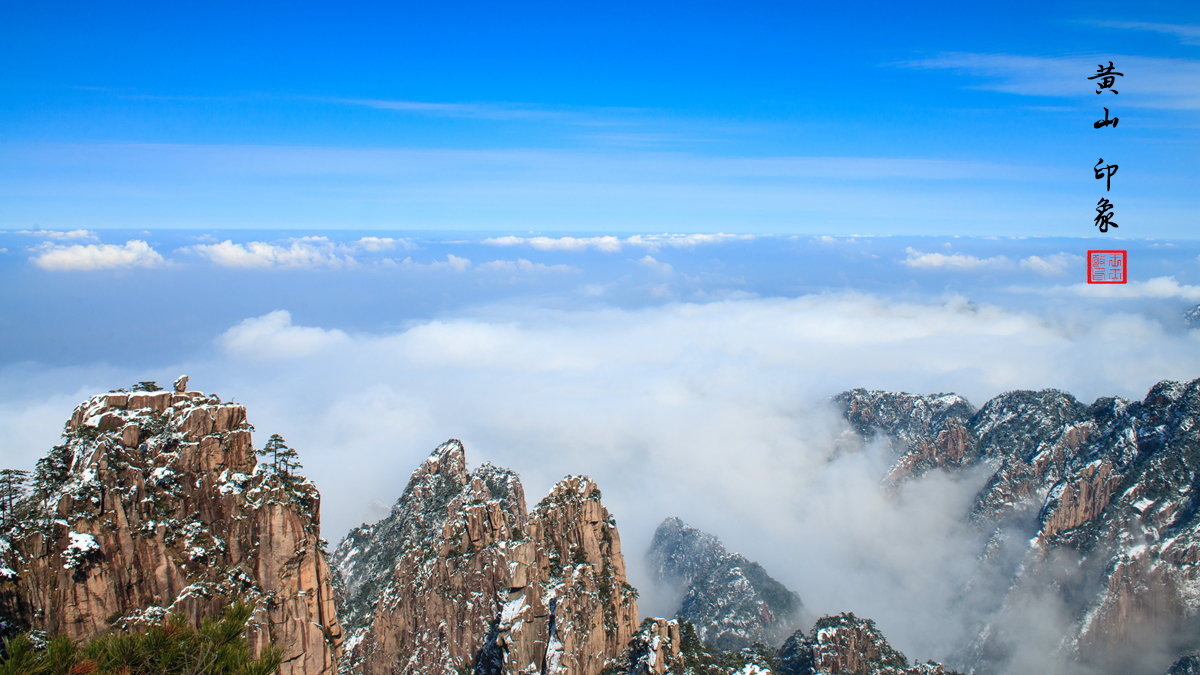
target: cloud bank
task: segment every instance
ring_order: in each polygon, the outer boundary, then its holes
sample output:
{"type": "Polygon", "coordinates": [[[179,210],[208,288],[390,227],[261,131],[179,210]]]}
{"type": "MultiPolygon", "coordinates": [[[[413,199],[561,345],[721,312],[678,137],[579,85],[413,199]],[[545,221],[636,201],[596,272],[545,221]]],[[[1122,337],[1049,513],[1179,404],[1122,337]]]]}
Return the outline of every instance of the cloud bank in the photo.
{"type": "Polygon", "coordinates": [[[570,251],[579,252],[591,249],[607,253],[621,252],[623,246],[641,247],[655,252],[664,247],[693,249],[698,245],[755,240],[758,235],[717,233],[715,234],[684,234],[632,235],[623,239],[613,236],[579,237],[566,236],[555,238],[543,236],[525,238],[511,235],[487,238],[482,243],[495,246],[511,246],[528,245],[538,250],[549,251],[570,251]]]}
{"type": "MultiPolygon", "coordinates": [[[[300,451],[306,472],[321,488],[324,535],[332,540],[397,499],[410,473],[435,445],[451,437],[463,439],[473,466],[487,460],[518,471],[533,502],[566,473],[586,473],[598,481],[621,529],[634,585],[651,588],[640,558],[658,521],[672,514],[721,537],[730,548],[760,562],[818,613],[850,611],[874,618],[896,646],[915,658],[943,658],[966,624],[950,591],[970,574],[979,542],[958,520],[982,478],[951,479],[936,473],[888,498],[878,489],[892,452],[886,446],[855,439],[827,402],[830,395],[855,386],[926,393],[957,391],[977,404],[1008,389],[1055,387],[1073,392],[1087,403],[1100,394],[1139,397],[1158,379],[1191,379],[1200,374],[1200,330],[1178,331],[1139,314],[1088,311],[1036,314],[950,297],[926,301],[898,301],[860,293],[832,293],[797,297],[671,304],[641,309],[553,309],[522,302],[497,303],[372,334],[296,324],[284,308],[240,321],[215,337],[213,351],[152,372],[102,373],[85,379],[114,387],[145,379],[169,380],[186,371],[194,386],[247,404],[258,442],[278,432],[300,451]]],[[[34,410],[56,432],[75,400],[65,397],[30,402],[14,371],[1,384],[0,419],[28,419],[34,410]]]]}
{"type": "Polygon", "coordinates": [[[38,253],[30,259],[40,268],[50,271],[84,271],[107,270],[140,267],[153,267],[161,265],[165,262],[162,256],[144,241],[138,240],[131,240],[120,246],[111,244],[63,245],[47,244],[32,250],[38,253]]]}

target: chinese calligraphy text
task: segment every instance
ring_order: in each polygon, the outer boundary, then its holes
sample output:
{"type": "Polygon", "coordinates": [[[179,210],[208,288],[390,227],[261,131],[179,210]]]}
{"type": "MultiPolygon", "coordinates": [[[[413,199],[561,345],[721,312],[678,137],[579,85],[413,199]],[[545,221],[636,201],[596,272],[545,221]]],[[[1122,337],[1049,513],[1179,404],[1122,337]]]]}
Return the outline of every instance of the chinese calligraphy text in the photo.
{"type": "Polygon", "coordinates": [[[1115,78],[1119,76],[1123,77],[1123,73],[1115,72],[1115,67],[1111,60],[1107,67],[1098,64],[1097,74],[1087,78],[1090,80],[1095,80],[1099,78],[1099,82],[1096,83],[1098,87],[1095,93],[1098,95],[1105,89],[1109,90],[1114,94],[1120,93],[1112,88],[1115,83],[1115,78]]]}

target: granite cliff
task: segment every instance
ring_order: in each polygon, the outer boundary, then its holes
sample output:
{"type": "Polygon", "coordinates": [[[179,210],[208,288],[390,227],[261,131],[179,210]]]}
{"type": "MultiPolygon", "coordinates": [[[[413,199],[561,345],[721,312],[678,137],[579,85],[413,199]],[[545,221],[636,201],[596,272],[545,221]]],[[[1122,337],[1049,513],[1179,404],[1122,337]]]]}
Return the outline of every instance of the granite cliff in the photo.
{"type": "Polygon", "coordinates": [[[256,651],[269,642],[283,649],[282,675],[333,674],[341,636],[319,529],[319,493],[307,479],[257,463],[245,408],[187,388],[183,377],[174,390],[115,391],[95,396],[77,407],[65,426],[64,441],[38,463],[32,493],[19,522],[11,523],[0,551],[6,560],[0,584],[0,608],[9,623],[83,639],[114,627],[160,620],[169,613],[180,612],[194,619],[217,615],[235,597],[255,604],[249,634],[256,651]]]}
{"type": "Polygon", "coordinates": [[[1160,381],[1141,402],[1106,396],[1087,406],[1066,393],[1054,390],[1008,392],[989,401],[977,411],[956,395],[919,396],[855,390],[835,396],[851,424],[866,436],[882,433],[891,439],[899,455],[891,479],[905,481],[933,468],[985,467],[990,475],[965,517],[988,536],[974,580],[963,591],[963,601],[981,608],[977,636],[954,661],[981,674],[1083,668],[1102,673],[1160,674],[1198,642],[1195,630],[1200,620],[1200,402],[1200,379],[1187,383],[1160,381]],[[1028,648],[1031,602],[1066,615],[1041,652],[1028,648]]]}
{"type": "Polygon", "coordinates": [[[601,503],[601,490],[587,477],[567,476],[528,513],[520,480],[514,472],[486,464],[468,473],[463,445],[453,439],[439,446],[415,471],[391,514],[376,524],[353,529],[337,547],[330,559],[340,575],[339,594],[349,636],[342,672],[370,674],[396,673],[415,674],[501,673],[595,675],[631,640],[638,627],[637,592],[628,584],[615,521],[601,503]]]}

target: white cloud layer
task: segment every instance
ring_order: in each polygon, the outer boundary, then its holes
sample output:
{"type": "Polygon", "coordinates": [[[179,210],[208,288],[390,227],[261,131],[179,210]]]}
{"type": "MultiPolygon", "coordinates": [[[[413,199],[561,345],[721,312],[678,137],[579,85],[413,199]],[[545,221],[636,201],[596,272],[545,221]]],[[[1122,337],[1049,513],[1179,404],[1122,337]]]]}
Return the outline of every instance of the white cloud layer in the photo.
{"type": "Polygon", "coordinates": [[[632,235],[623,240],[615,236],[579,237],[566,236],[555,238],[542,236],[532,237],[507,236],[487,238],[482,243],[487,245],[502,246],[528,245],[536,249],[546,251],[572,251],[577,252],[591,249],[612,254],[621,251],[623,246],[632,246],[645,248],[654,253],[663,247],[694,249],[698,245],[722,243],[736,241],[750,241],[756,239],[758,235],[717,233],[715,234],[686,234],[632,235]]]}
{"type": "Polygon", "coordinates": [[[906,248],[907,257],[900,263],[913,268],[928,268],[956,270],[983,270],[1008,269],[1013,266],[1011,261],[1005,256],[998,256],[981,259],[975,256],[963,254],[924,253],[911,247],[906,248]]]}
{"type": "Polygon", "coordinates": [[[153,267],[161,265],[165,262],[162,256],[144,241],[138,240],[131,240],[122,245],[105,244],[69,245],[56,245],[48,243],[33,250],[38,253],[30,259],[40,268],[51,271],[86,271],[120,269],[139,267],[153,267]]]}
{"type": "Polygon", "coordinates": [[[482,243],[489,245],[502,246],[528,245],[538,250],[549,251],[583,251],[590,248],[603,252],[618,252],[621,247],[619,238],[614,236],[582,237],[567,236],[556,238],[541,236],[528,238],[513,236],[505,236],[485,239],[482,243]]]}
{"type": "Polygon", "coordinates": [[[417,247],[409,238],[395,238],[366,236],[350,244],[348,248],[351,250],[359,249],[369,252],[380,252],[392,250],[398,248],[402,250],[411,250],[417,247]]]}
{"type": "Polygon", "coordinates": [[[638,264],[659,274],[668,275],[673,273],[673,268],[670,264],[659,261],[649,255],[647,255],[642,258],[637,260],[638,264]]]}
{"type": "Polygon", "coordinates": [[[1173,277],[1164,276],[1150,279],[1146,281],[1130,281],[1125,284],[1094,284],[1082,283],[1054,289],[1059,292],[1064,291],[1077,295],[1091,297],[1122,298],[1177,298],[1193,302],[1200,301],[1200,286],[1181,284],[1173,277]]]}
{"type": "Polygon", "coordinates": [[[277,310],[260,317],[247,319],[226,331],[217,338],[217,343],[227,353],[234,356],[250,356],[255,358],[276,359],[296,358],[314,355],[332,346],[346,342],[349,338],[342,331],[292,325],[290,311],[277,310]]]}
{"type": "Polygon", "coordinates": [[[16,232],[20,234],[58,241],[94,241],[98,239],[96,233],[85,229],[77,229],[68,231],[44,230],[22,230],[16,232]]]}
{"type": "Polygon", "coordinates": [[[191,250],[223,267],[246,268],[278,268],[351,267],[358,264],[350,255],[338,256],[338,247],[325,237],[304,237],[293,241],[287,246],[255,241],[236,245],[230,240],[214,244],[201,244],[190,247],[191,250]]]}
{"type": "MultiPolygon", "coordinates": [[[[954,481],[936,473],[893,498],[880,494],[879,481],[890,460],[886,447],[856,445],[826,399],[853,386],[925,393],[957,391],[977,405],[1007,389],[1052,387],[1074,392],[1083,402],[1112,394],[1139,397],[1159,378],[1191,380],[1200,374],[1200,331],[1180,331],[1141,315],[1060,308],[1042,315],[948,297],[938,301],[900,302],[852,292],[785,299],[747,299],[635,309],[558,310],[508,303],[415,323],[389,334],[349,334],[333,328],[294,325],[287,310],[246,319],[216,337],[217,353],[151,373],[131,372],[106,386],[189,373],[194,387],[246,403],[258,442],[278,432],[299,450],[307,473],[321,488],[324,535],[334,541],[361,519],[379,517],[373,502],[394,503],[412,470],[436,444],[452,436],[464,440],[471,464],[489,461],[519,471],[532,502],[568,473],[587,473],[598,481],[618,521],[634,584],[643,589],[646,612],[656,607],[640,557],[656,524],[670,514],[716,534],[789,586],[817,613],[851,611],[874,618],[897,647],[916,658],[941,658],[966,622],[949,590],[969,573],[980,543],[958,520],[980,477],[954,481]]],[[[15,380],[1,388],[0,419],[22,419],[21,409],[43,410],[15,380]]],[[[61,395],[44,403],[59,406],[56,430],[70,410],[61,395]]]]}

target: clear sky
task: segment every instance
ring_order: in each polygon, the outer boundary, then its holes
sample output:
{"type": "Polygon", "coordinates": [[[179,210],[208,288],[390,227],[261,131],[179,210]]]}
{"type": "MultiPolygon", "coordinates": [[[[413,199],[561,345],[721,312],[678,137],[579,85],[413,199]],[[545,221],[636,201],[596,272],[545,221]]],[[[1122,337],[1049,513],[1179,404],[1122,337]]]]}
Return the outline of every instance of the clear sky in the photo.
{"type": "Polygon", "coordinates": [[[1121,166],[1111,193],[1123,237],[1196,238],[1200,221],[1200,5],[1194,2],[798,3],[337,3],[5,3],[0,19],[0,229],[211,228],[487,230],[498,231],[849,233],[1091,236],[1098,185],[1090,173],[1098,157],[1121,166]],[[1116,95],[1095,95],[1087,76],[1110,58],[1124,74],[1116,95]],[[1104,103],[1122,120],[1118,128],[1092,129],[1104,103]]]}

